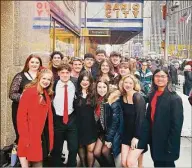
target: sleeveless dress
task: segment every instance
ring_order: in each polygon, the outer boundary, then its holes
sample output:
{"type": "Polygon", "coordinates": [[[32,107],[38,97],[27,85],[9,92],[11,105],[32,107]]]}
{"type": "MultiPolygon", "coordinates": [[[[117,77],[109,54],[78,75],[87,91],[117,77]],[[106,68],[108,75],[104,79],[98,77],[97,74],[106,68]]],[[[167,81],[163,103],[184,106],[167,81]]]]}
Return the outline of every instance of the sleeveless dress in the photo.
{"type": "MultiPolygon", "coordinates": [[[[87,98],[80,97],[81,104],[80,105],[77,103],[75,105],[75,110],[77,114],[77,123],[79,144],[82,145],[88,145],[96,141],[97,138],[96,125],[94,114],[94,108],[91,104],[87,104],[87,98]]],[[[76,101],[78,102],[80,101],[76,101]]]]}

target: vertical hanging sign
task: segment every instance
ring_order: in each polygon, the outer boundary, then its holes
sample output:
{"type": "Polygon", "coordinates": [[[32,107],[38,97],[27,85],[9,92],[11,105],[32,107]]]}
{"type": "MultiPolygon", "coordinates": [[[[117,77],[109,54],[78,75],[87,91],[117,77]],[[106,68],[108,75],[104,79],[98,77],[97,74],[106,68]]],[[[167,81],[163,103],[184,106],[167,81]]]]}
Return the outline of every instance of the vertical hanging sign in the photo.
{"type": "Polygon", "coordinates": [[[35,13],[33,19],[33,29],[48,29],[50,25],[50,7],[48,2],[46,1],[35,1],[35,13]]]}

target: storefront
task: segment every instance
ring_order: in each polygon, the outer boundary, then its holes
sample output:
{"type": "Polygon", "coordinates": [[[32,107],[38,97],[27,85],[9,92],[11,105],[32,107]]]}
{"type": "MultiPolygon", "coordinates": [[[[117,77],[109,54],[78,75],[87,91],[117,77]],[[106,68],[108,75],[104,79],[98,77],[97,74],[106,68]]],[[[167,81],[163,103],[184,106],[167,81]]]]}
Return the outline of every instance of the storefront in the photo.
{"type": "Polygon", "coordinates": [[[54,50],[61,51],[63,54],[71,57],[80,55],[79,54],[79,50],[80,32],[80,2],[78,1],[50,1],[49,3],[50,7],[50,11],[51,27],[50,32],[51,44],[51,48],[52,52],[54,50]]]}
{"type": "Polygon", "coordinates": [[[2,43],[1,60],[2,64],[1,73],[3,76],[1,83],[2,89],[1,95],[3,98],[1,101],[2,106],[1,107],[1,147],[13,143],[15,136],[11,116],[11,105],[12,101],[8,98],[9,90],[12,80],[16,73],[20,72],[23,68],[27,57],[33,53],[37,54],[41,57],[43,62],[43,66],[47,66],[50,57],[49,56],[52,51],[57,50],[63,52],[64,55],[71,56],[79,56],[79,49],[80,27],[80,1],[2,1],[2,17],[1,19],[2,31],[1,35],[2,43]]]}

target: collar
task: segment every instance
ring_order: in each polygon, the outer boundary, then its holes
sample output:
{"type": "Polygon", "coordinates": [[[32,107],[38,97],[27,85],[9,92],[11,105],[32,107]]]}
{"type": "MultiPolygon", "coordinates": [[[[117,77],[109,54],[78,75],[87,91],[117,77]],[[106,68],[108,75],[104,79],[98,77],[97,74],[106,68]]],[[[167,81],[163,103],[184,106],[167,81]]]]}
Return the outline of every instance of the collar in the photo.
{"type": "MultiPolygon", "coordinates": [[[[63,87],[64,87],[65,83],[60,80],[58,82],[58,86],[63,87]]],[[[69,80],[67,83],[68,86],[71,85],[72,82],[69,80]]]]}

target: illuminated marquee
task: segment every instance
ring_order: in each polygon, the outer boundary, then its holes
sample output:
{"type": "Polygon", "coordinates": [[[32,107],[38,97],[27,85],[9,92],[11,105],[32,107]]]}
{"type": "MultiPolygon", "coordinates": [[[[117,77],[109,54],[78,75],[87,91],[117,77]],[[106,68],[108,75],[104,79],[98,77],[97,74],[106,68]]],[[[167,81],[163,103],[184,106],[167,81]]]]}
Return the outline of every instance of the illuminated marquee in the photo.
{"type": "Polygon", "coordinates": [[[123,14],[124,18],[128,18],[127,17],[130,13],[131,11],[132,13],[136,19],[139,13],[140,8],[140,4],[136,3],[107,3],[109,2],[105,3],[105,15],[107,18],[111,18],[112,17],[112,13],[115,13],[116,18],[119,18],[120,12],[123,14]]]}

